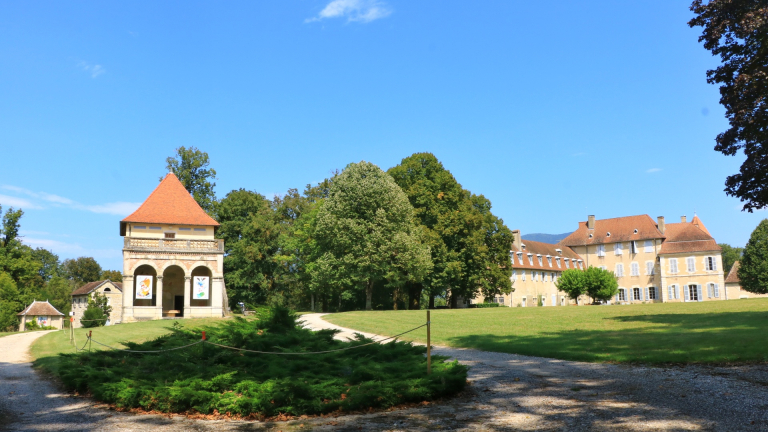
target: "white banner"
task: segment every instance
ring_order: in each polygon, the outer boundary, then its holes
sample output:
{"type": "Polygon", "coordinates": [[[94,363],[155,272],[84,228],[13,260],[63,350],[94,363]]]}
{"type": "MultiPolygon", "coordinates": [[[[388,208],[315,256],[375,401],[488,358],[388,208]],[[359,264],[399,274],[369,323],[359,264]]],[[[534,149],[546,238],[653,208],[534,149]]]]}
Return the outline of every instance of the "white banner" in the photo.
{"type": "Polygon", "coordinates": [[[153,276],[143,275],[135,276],[136,280],[136,299],[152,299],[153,276]]]}
{"type": "Polygon", "coordinates": [[[209,277],[205,277],[195,276],[193,282],[193,295],[192,299],[197,300],[207,300],[209,297],[209,277]]]}

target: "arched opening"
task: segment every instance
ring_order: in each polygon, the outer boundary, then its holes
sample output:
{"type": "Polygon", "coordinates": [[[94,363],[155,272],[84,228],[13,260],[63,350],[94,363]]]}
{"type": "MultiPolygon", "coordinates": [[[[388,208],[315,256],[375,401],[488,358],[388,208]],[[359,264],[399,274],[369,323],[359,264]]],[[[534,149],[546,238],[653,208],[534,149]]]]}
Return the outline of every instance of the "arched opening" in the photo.
{"type": "Polygon", "coordinates": [[[183,269],[179,266],[175,265],[171,265],[164,270],[163,275],[163,281],[162,306],[163,316],[183,316],[184,302],[184,280],[185,274],[183,269]]]}
{"type": "Polygon", "coordinates": [[[156,306],[157,280],[157,274],[155,269],[149,265],[140,265],[134,272],[134,295],[133,304],[135,307],[150,306],[156,306]]]}
{"type": "Polygon", "coordinates": [[[107,287],[108,288],[104,288],[103,291],[104,292],[111,292],[111,289],[107,287]]]}
{"type": "Polygon", "coordinates": [[[210,269],[204,266],[198,266],[192,272],[192,282],[191,293],[187,293],[191,295],[190,307],[211,307],[211,290],[212,274],[210,269]]]}

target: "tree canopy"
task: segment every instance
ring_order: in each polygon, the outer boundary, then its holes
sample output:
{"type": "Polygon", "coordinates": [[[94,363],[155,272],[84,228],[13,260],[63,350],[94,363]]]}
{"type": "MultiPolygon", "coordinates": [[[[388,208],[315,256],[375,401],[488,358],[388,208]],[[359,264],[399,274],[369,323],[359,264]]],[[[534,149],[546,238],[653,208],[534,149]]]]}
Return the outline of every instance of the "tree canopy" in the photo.
{"type": "Polygon", "coordinates": [[[764,0],[708,0],[705,5],[704,0],[695,0],[689,9],[697,15],[687,23],[692,27],[702,27],[703,31],[699,39],[706,49],[719,56],[722,64],[713,70],[707,70],[707,83],[720,85],[721,103],[725,108],[730,127],[716,137],[715,150],[731,156],[743,149],[746,156],[739,173],[729,176],[726,180],[726,194],[739,198],[744,203],[743,210],[751,211],[768,206],[768,98],[766,94],[768,87],[768,3],[764,0]]]}
{"type": "Polygon", "coordinates": [[[94,258],[90,257],[79,257],[75,259],[67,259],[61,264],[63,276],[73,281],[77,287],[86,283],[101,280],[102,268],[94,258]]]}
{"type": "Polygon", "coordinates": [[[404,192],[389,175],[373,164],[364,161],[348,165],[334,180],[330,187],[328,196],[318,210],[315,231],[315,237],[320,255],[314,266],[314,278],[343,289],[360,289],[366,293],[365,309],[371,310],[374,286],[380,283],[385,287],[394,290],[408,281],[420,282],[432,267],[429,247],[422,243],[422,234],[415,224],[413,208],[404,192]]]}
{"type": "Polygon", "coordinates": [[[740,247],[734,247],[724,243],[717,244],[721,247],[721,254],[723,265],[723,270],[726,275],[728,274],[736,261],[740,261],[744,250],[744,248],[740,247]]]}
{"type": "Polygon", "coordinates": [[[209,167],[210,163],[208,154],[194,147],[187,148],[183,146],[176,149],[176,154],[166,159],[168,171],[173,172],[198,203],[206,212],[212,213],[216,199],[214,189],[216,185],[216,173],[215,169],[209,167]]]}
{"type": "Polygon", "coordinates": [[[768,219],[764,219],[758,225],[752,233],[748,242],[744,250],[738,271],[738,276],[740,280],[742,288],[750,292],[760,294],[768,293],[768,219]]]}

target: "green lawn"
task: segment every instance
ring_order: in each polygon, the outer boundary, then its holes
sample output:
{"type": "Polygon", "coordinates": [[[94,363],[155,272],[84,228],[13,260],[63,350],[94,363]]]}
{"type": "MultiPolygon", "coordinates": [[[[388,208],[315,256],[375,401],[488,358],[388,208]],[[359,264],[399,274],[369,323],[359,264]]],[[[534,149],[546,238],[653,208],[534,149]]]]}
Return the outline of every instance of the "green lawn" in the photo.
{"type": "MultiPolygon", "coordinates": [[[[214,324],[223,320],[222,318],[205,318],[200,319],[158,320],[93,328],[89,329],[81,328],[75,329],[75,340],[80,348],[87,340],[86,334],[91,330],[93,339],[114,347],[125,348],[120,342],[134,342],[138,343],[154,339],[170,332],[174,322],[180,322],[187,330],[214,324]]],[[[45,368],[54,367],[58,362],[57,353],[74,353],[75,349],[69,340],[69,329],[64,329],[44,336],[36,340],[32,345],[30,350],[36,365],[45,368]]],[[[103,349],[100,345],[92,342],[92,350],[98,350],[103,349]]]]}
{"type": "MultiPolygon", "coordinates": [[[[466,309],[432,311],[432,344],[563,359],[596,362],[686,363],[768,362],[768,299],[744,299],[718,302],[646,304],[626,306],[592,306],[466,309]]],[[[376,334],[393,335],[425,323],[426,311],[375,311],[371,312],[352,312],[329,315],[324,319],[338,325],[376,334]]],[[[420,329],[401,338],[405,340],[426,341],[425,330],[420,329]]]]}

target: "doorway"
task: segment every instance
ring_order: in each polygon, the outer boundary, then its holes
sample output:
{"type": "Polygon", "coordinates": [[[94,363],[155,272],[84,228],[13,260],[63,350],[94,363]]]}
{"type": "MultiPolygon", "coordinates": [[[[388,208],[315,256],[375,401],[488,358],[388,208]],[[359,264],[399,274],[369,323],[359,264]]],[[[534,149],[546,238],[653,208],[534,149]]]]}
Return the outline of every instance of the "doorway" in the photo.
{"type": "Polygon", "coordinates": [[[179,311],[180,312],[176,316],[183,317],[184,315],[184,295],[176,295],[174,298],[174,309],[179,311]]]}

